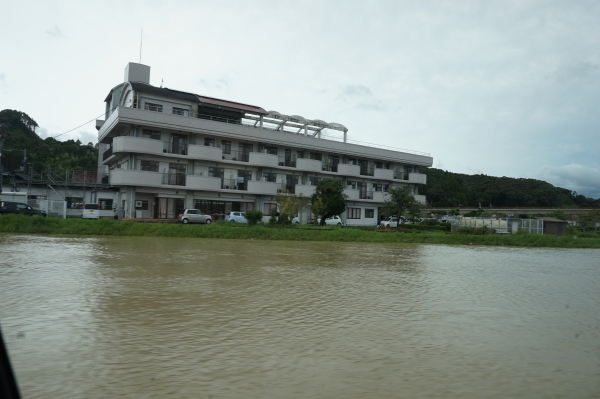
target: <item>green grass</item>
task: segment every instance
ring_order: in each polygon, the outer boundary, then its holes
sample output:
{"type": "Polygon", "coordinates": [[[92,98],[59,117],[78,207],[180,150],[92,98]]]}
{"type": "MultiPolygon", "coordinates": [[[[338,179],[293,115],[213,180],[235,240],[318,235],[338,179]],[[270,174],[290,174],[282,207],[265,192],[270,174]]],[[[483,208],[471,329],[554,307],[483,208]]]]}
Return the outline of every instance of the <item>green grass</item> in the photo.
{"type": "Polygon", "coordinates": [[[320,241],[345,242],[400,243],[418,243],[531,247],[600,248],[600,234],[585,234],[585,236],[570,235],[558,237],[528,234],[504,235],[478,235],[456,234],[440,231],[425,231],[397,232],[393,230],[342,228],[330,226],[325,227],[309,226],[271,227],[264,225],[252,226],[217,223],[210,225],[193,225],[127,222],[110,219],[91,220],[32,217],[17,215],[2,215],[0,219],[0,232],[7,233],[68,235],[83,236],[138,236],[236,239],[320,241]]]}

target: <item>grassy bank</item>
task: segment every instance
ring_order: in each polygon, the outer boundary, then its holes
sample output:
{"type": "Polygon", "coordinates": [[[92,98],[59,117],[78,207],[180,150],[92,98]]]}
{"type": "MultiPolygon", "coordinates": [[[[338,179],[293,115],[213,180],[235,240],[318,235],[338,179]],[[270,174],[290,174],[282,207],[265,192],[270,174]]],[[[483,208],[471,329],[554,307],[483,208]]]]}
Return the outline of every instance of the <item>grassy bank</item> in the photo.
{"type": "Polygon", "coordinates": [[[293,226],[286,228],[263,226],[234,226],[216,223],[211,225],[193,225],[127,222],[109,219],[93,220],[32,217],[17,215],[2,215],[0,219],[0,233],[47,234],[85,236],[138,236],[236,239],[283,240],[388,243],[421,243],[534,247],[587,248],[600,248],[600,235],[583,237],[570,235],[560,237],[524,234],[510,235],[476,235],[454,234],[441,231],[418,231],[409,232],[379,231],[375,229],[331,228],[333,227],[321,228],[313,226],[293,226]]]}

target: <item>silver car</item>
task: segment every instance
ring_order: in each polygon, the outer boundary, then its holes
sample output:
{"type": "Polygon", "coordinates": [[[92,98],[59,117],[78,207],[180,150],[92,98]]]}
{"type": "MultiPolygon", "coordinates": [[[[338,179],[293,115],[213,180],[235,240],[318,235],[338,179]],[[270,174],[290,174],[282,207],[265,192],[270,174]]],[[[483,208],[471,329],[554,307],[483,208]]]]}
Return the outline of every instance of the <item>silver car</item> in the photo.
{"type": "Polygon", "coordinates": [[[237,211],[233,211],[235,212],[229,212],[225,217],[225,221],[232,222],[243,223],[247,223],[247,219],[245,217],[245,212],[237,211]]]}
{"type": "Polygon", "coordinates": [[[201,211],[196,209],[186,209],[178,216],[178,220],[184,224],[193,223],[200,223],[211,224],[212,220],[211,216],[205,214],[201,211]]]}

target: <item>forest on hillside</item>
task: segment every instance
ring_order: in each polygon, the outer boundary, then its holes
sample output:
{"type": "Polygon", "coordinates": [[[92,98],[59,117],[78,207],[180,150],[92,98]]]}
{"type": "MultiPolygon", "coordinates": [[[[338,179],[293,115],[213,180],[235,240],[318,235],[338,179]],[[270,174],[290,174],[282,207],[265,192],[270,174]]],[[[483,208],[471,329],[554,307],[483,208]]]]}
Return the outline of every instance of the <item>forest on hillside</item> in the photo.
{"type": "Polygon", "coordinates": [[[470,175],[455,173],[434,168],[428,168],[421,171],[427,175],[427,185],[419,190],[419,194],[426,195],[428,204],[435,207],[457,207],[461,206],[478,207],[566,207],[595,208],[600,207],[600,199],[592,199],[576,193],[564,188],[556,187],[544,181],[532,179],[488,176],[482,174],[470,175]]]}
{"type": "MultiPolygon", "coordinates": [[[[471,206],[542,207],[567,207],[600,208],[600,199],[592,199],[563,188],[556,187],[544,181],[529,179],[460,174],[433,168],[421,170],[427,175],[427,186],[419,188],[419,194],[426,195],[428,203],[432,206],[447,207],[471,206]]],[[[35,133],[38,126],[35,120],[24,112],[5,109],[0,112],[0,124],[2,124],[5,138],[2,156],[2,163],[5,172],[24,171],[29,172],[29,163],[37,174],[50,170],[61,177],[66,171],[77,170],[97,171],[98,144],[89,143],[84,144],[77,140],[59,141],[53,138],[42,139],[35,133]],[[23,158],[23,149],[27,149],[27,162],[23,158]]]]}
{"type": "Polygon", "coordinates": [[[3,127],[4,141],[4,149],[2,153],[2,165],[5,172],[25,172],[29,175],[30,167],[38,174],[50,170],[54,173],[61,176],[67,171],[78,170],[97,171],[97,163],[98,151],[97,146],[92,143],[83,144],[78,140],[60,141],[50,137],[45,139],[40,138],[36,132],[38,125],[35,120],[25,113],[20,111],[5,109],[0,112],[0,123],[3,127]],[[26,150],[26,162],[24,158],[24,150],[26,150]]]}

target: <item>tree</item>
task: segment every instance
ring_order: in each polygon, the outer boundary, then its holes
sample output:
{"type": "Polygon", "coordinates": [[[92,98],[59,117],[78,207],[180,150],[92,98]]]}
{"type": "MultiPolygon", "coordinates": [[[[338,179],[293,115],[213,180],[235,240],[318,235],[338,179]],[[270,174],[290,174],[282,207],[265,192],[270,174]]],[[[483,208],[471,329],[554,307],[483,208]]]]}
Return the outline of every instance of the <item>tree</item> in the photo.
{"type": "Polygon", "coordinates": [[[346,201],[348,197],[344,192],[344,186],[341,180],[337,180],[327,178],[320,181],[315,188],[315,192],[311,197],[312,209],[314,214],[320,217],[320,225],[325,225],[325,219],[331,216],[339,215],[346,210],[346,201]]]}
{"type": "Polygon", "coordinates": [[[281,224],[290,224],[290,216],[295,216],[307,206],[311,198],[306,197],[302,194],[292,194],[278,193],[275,197],[278,207],[280,213],[279,220],[281,224]]]}
{"type": "Polygon", "coordinates": [[[255,209],[252,209],[245,212],[245,216],[247,220],[249,225],[256,225],[263,217],[263,212],[259,210],[255,209]]]}
{"type": "Polygon", "coordinates": [[[404,214],[409,213],[413,218],[419,215],[421,209],[421,205],[414,197],[409,189],[402,187],[390,188],[387,193],[383,208],[386,215],[393,216],[404,216],[404,214]]]}
{"type": "Polygon", "coordinates": [[[587,227],[595,227],[595,223],[600,223],[600,210],[592,210],[592,211],[576,214],[576,220],[582,231],[584,233],[587,227]]]}

